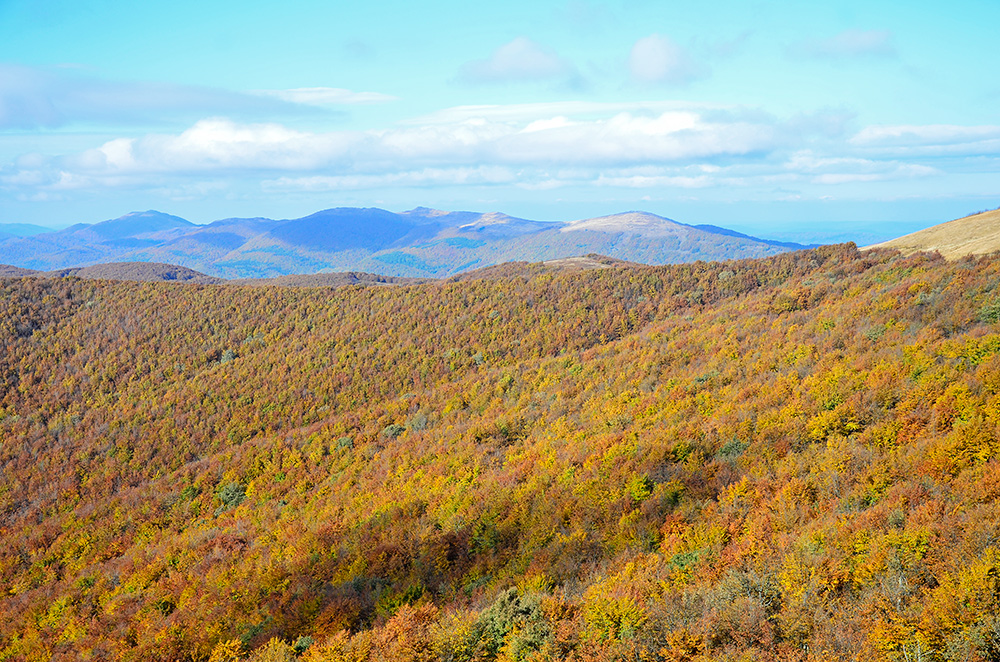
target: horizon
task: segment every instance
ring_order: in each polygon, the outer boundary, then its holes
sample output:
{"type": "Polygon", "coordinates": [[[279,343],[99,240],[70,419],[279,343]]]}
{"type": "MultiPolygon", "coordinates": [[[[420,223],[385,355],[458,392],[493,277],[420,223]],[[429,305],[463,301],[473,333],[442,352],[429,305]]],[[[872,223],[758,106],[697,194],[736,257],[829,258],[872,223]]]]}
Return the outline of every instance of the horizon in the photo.
{"type": "Polygon", "coordinates": [[[948,6],[844,1],[805,9],[791,2],[719,3],[711,12],[639,1],[526,3],[471,8],[444,0],[422,8],[396,2],[338,8],[307,0],[272,6],[182,0],[164,7],[109,3],[94,7],[13,0],[0,5],[0,223],[28,223],[54,228],[115,218],[133,209],[162,209],[200,225],[226,217],[294,218],[332,207],[376,207],[396,211],[422,206],[451,210],[499,211],[517,217],[566,222],[636,209],[691,225],[710,224],[765,238],[814,243],[823,236],[896,236],[1000,205],[1000,130],[994,110],[1000,89],[987,67],[1000,53],[990,30],[1000,16],[996,3],[967,0],[948,6]],[[162,44],[184,44],[166,56],[162,44]]]}

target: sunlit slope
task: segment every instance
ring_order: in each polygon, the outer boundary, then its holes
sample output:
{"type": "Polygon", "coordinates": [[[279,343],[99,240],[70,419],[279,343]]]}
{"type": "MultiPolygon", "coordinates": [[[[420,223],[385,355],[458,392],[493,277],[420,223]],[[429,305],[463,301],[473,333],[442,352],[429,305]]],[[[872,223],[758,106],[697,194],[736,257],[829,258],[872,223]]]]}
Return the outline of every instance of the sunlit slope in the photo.
{"type": "Polygon", "coordinates": [[[984,255],[1000,250],[1000,209],[979,213],[944,223],[895,239],[872,246],[871,248],[880,247],[893,248],[908,254],[920,251],[937,251],[947,259],[953,259],[968,255],[984,255]]]}

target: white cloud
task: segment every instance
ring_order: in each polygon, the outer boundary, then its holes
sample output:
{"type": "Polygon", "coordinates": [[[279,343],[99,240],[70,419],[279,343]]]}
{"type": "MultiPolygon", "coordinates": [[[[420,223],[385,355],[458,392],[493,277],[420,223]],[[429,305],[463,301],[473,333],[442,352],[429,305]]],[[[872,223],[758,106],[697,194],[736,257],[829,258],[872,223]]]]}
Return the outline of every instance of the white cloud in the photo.
{"type": "Polygon", "coordinates": [[[552,80],[573,74],[573,67],[549,49],[522,35],[496,49],[489,58],[466,63],[460,70],[458,78],[470,82],[481,83],[544,80],[552,80]]]}
{"type": "Polygon", "coordinates": [[[620,176],[609,176],[601,174],[593,184],[600,186],[635,188],[702,188],[718,184],[708,176],[669,176],[665,175],[655,176],[642,175],[620,176]]]}
{"type": "Polygon", "coordinates": [[[721,117],[709,120],[696,110],[655,112],[622,112],[595,118],[574,118],[561,115],[512,120],[470,116],[455,122],[406,125],[375,131],[340,131],[321,133],[297,131],[278,124],[241,124],[222,118],[201,120],[180,134],[150,134],[141,138],[118,138],[65,160],[65,167],[83,172],[116,174],[168,172],[231,171],[346,170],[360,172],[391,170],[402,164],[412,167],[441,167],[490,165],[527,166],[538,164],[601,166],[609,165],[725,158],[769,151],[779,144],[773,124],[721,117]]]}
{"type": "Polygon", "coordinates": [[[539,131],[544,131],[569,127],[573,126],[577,123],[571,121],[564,116],[558,116],[550,118],[541,119],[530,122],[520,133],[531,133],[539,131]]]}
{"type": "Polygon", "coordinates": [[[809,179],[814,183],[831,185],[851,183],[900,180],[929,177],[943,174],[940,169],[920,164],[907,163],[895,160],[884,160],[854,157],[841,157],[819,156],[810,151],[802,151],[792,155],[785,164],[786,170],[809,179]]]}
{"type": "Polygon", "coordinates": [[[263,115],[285,116],[297,113],[318,111],[279,99],[212,88],[164,83],[111,81],[98,78],[70,69],[50,70],[0,63],[0,129],[31,129],[43,127],[59,127],[76,123],[143,124],[160,121],[188,120],[208,114],[223,114],[247,117],[263,115]]]}
{"type": "Polygon", "coordinates": [[[699,112],[711,110],[729,110],[727,105],[670,101],[608,102],[573,101],[532,103],[454,106],[404,121],[403,125],[423,125],[450,124],[471,120],[516,123],[529,123],[544,118],[561,117],[585,119],[607,117],[613,114],[625,112],[653,114],[674,111],[694,110],[699,112]]]}
{"type": "Polygon", "coordinates": [[[793,45],[789,50],[791,55],[833,59],[873,56],[886,57],[895,55],[895,50],[892,44],[892,33],[887,30],[867,30],[849,29],[828,38],[808,39],[793,45]]]}
{"type": "Polygon", "coordinates": [[[995,125],[973,126],[943,125],[892,125],[866,127],[849,139],[852,145],[870,152],[903,156],[969,156],[1000,155],[1000,126],[995,125]]]}
{"type": "Polygon", "coordinates": [[[974,142],[984,139],[1000,137],[1000,126],[915,125],[882,125],[863,128],[851,141],[857,144],[938,144],[974,142]]]}
{"type": "Polygon", "coordinates": [[[636,41],[631,50],[628,63],[632,78],[640,83],[651,84],[666,84],[675,85],[687,83],[705,74],[704,67],[695,62],[684,50],[669,38],[658,34],[653,34],[636,41]]]}
{"type": "Polygon", "coordinates": [[[887,164],[883,167],[881,172],[841,172],[827,173],[816,176],[812,181],[819,184],[842,184],[862,182],[878,182],[896,180],[901,180],[930,177],[944,174],[939,169],[915,164],[897,164],[887,164]]]}
{"type": "Polygon", "coordinates": [[[319,87],[308,87],[283,90],[259,90],[257,94],[272,97],[293,103],[317,106],[369,104],[382,103],[399,100],[393,96],[375,92],[356,92],[341,88],[319,87]]]}
{"type": "Polygon", "coordinates": [[[284,170],[322,167],[346,155],[353,143],[351,135],[346,133],[317,134],[292,130],[279,124],[239,124],[227,119],[215,118],[200,121],[178,135],[152,134],[136,139],[116,139],[66,160],[67,165],[84,171],[114,173],[136,173],[181,172],[216,170],[284,170]]]}
{"type": "Polygon", "coordinates": [[[696,112],[670,111],[658,114],[638,114],[623,112],[609,117],[526,133],[522,131],[505,137],[498,144],[498,156],[524,164],[539,163],[606,165],[633,163],[664,162],[735,157],[757,152],[766,152],[776,147],[777,137],[773,127],[767,124],[738,121],[709,121],[696,112]]]}

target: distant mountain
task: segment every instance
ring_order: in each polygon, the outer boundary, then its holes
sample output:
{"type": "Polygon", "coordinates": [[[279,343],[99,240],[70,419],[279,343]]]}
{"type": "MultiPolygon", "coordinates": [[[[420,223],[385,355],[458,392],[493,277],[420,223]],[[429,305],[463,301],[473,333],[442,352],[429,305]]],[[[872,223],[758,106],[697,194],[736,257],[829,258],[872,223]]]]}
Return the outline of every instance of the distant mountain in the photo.
{"type": "Polygon", "coordinates": [[[944,223],[895,239],[870,246],[867,248],[893,248],[907,254],[922,251],[938,251],[944,258],[953,259],[969,255],[980,255],[992,253],[1000,250],[1000,209],[982,212],[944,223]]]}
{"type": "Polygon", "coordinates": [[[62,231],[61,234],[69,234],[88,239],[93,237],[105,242],[112,243],[126,240],[160,239],[196,228],[195,224],[179,217],[151,210],[144,212],[133,212],[118,218],[91,225],[77,225],[62,231]]]}
{"type": "Polygon", "coordinates": [[[0,223],[0,238],[14,236],[29,236],[46,232],[50,232],[52,229],[32,224],[18,223],[0,223]]]}
{"type": "Polygon", "coordinates": [[[594,253],[617,259],[651,264],[764,257],[803,246],[759,239],[713,226],[695,227],[644,212],[631,212],[564,223],[523,219],[496,212],[445,211],[419,207],[399,214],[376,208],[331,208],[298,219],[232,218],[201,225],[157,211],[137,212],[92,225],[78,224],[64,230],[25,237],[0,237],[0,262],[43,271],[113,262],[151,262],[181,265],[214,277],[251,279],[326,272],[372,273],[395,277],[442,278],[475,269],[508,262],[544,262],[594,253]]]}
{"type": "Polygon", "coordinates": [[[762,257],[783,252],[792,248],[771,245],[751,237],[734,237],[708,232],[642,211],[564,223],[547,223],[487,214],[476,221],[451,229],[429,242],[391,251],[382,251],[368,258],[364,270],[388,273],[374,263],[386,263],[407,275],[442,276],[508,262],[540,262],[595,253],[618,259],[649,264],[664,264],[704,260],[762,257]]]}
{"type": "Polygon", "coordinates": [[[0,262],[41,270],[45,270],[126,260],[131,252],[143,247],[156,246],[199,227],[182,218],[154,211],[131,213],[121,217],[93,224],[76,224],[62,230],[0,240],[0,262]]]}

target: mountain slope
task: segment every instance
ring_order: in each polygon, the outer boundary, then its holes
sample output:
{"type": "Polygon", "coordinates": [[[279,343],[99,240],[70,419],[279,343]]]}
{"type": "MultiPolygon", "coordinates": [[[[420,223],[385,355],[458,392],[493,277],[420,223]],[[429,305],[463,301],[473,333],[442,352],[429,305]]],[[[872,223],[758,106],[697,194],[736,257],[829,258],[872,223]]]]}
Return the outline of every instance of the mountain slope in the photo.
{"type": "Polygon", "coordinates": [[[919,251],[936,251],[948,259],[954,259],[969,255],[980,255],[989,254],[1000,250],[1000,209],[982,212],[934,226],[902,237],[870,246],[867,248],[892,248],[908,254],[919,251]]]}

